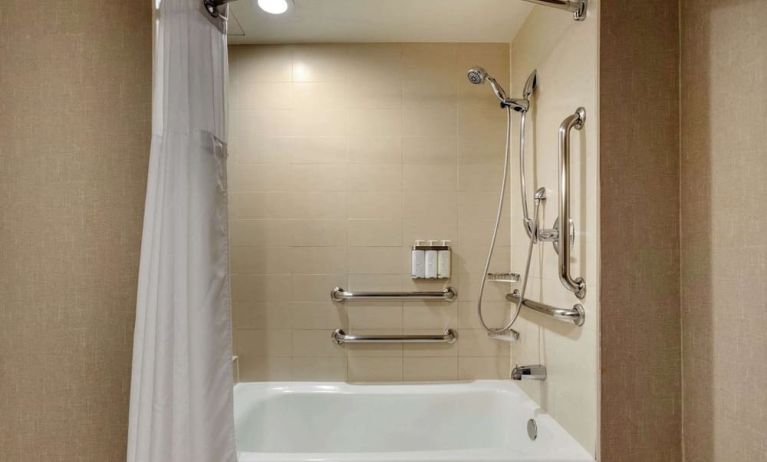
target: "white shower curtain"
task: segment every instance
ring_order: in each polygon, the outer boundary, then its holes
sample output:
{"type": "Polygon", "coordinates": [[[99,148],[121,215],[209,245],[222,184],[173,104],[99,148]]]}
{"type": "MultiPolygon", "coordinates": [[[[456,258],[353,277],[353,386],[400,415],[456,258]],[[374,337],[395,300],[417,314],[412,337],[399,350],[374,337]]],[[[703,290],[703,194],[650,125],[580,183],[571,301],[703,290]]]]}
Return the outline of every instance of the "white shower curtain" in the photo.
{"type": "Polygon", "coordinates": [[[133,358],[127,462],[236,462],[232,401],[233,384],[231,354],[230,290],[228,274],[228,252],[225,133],[227,54],[225,34],[201,13],[200,0],[162,0],[157,11],[155,45],[153,112],[153,131],[142,242],[133,358]]]}

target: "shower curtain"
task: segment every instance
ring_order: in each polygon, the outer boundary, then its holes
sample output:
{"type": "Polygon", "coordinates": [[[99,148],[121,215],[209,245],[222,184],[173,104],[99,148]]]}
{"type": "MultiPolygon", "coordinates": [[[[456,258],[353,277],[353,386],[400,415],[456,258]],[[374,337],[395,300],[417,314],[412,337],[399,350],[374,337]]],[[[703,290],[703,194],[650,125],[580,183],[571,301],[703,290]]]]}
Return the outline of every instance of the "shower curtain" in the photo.
{"type": "Polygon", "coordinates": [[[219,27],[201,12],[200,0],[162,0],[156,12],[153,112],[153,131],[144,219],[133,356],[127,462],[236,462],[233,424],[230,299],[228,268],[225,119],[226,107],[227,54],[225,28],[219,27]]]}

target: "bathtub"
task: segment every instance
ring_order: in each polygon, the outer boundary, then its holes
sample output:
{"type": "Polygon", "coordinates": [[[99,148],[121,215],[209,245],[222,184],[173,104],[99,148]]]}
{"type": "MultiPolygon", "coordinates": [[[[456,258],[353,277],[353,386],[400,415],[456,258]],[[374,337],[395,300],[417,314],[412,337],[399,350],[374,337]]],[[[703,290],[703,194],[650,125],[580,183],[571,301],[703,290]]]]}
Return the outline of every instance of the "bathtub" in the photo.
{"type": "Polygon", "coordinates": [[[594,460],[559,424],[537,407],[514,382],[507,381],[477,381],[464,383],[430,384],[355,385],[329,382],[266,382],[237,384],[234,391],[236,435],[240,462],[307,462],[312,461],[343,462],[414,462],[437,461],[463,462],[504,461],[590,461],[594,460]],[[537,425],[537,438],[533,441],[528,435],[528,421],[533,417],[537,425]]]}

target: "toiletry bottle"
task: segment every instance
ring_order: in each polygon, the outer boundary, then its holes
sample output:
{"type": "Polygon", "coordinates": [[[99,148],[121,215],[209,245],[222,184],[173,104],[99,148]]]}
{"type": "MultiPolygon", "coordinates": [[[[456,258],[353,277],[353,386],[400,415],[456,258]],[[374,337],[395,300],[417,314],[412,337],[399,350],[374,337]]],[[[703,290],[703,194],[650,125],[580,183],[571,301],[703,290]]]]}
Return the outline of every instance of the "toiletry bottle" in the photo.
{"type": "Polygon", "coordinates": [[[421,240],[416,240],[414,245],[411,250],[411,278],[425,278],[425,241],[421,240]]]}
{"type": "Polygon", "coordinates": [[[425,256],[425,277],[432,279],[437,278],[438,270],[437,266],[438,264],[438,241],[434,240],[430,240],[426,249],[425,256]]]}
{"type": "Polygon", "coordinates": [[[438,278],[450,278],[451,274],[451,257],[450,240],[442,240],[438,252],[438,278]]]}

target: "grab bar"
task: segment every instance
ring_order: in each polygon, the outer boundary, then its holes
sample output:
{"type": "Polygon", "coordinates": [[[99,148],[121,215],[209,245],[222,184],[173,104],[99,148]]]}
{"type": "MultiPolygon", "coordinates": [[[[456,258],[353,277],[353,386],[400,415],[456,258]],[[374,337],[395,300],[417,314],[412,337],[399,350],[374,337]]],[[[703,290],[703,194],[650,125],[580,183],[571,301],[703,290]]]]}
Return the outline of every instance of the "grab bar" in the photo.
{"type": "Polygon", "coordinates": [[[580,107],[562,122],[559,129],[559,203],[558,234],[557,244],[558,248],[559,278],[563,285],[580,299],[584,299],[586,292],[586,285],[582,277],[573,278],[570,269],[570,256],[573,237],[570,218],[570,133],[572,129],[581,130],[584,126],[586,114],[585,108],[580,107]]]}
{"type": "Polygon", "coordinates": [[[332,301],[339,302],[356,299],[373,300],[433,300],[451,302],[457,298],[457,292],[453,287],[448,287],[441,291],[425,292],[353,292],[347,291],[339,287],[332,289],[331,296],[332,301]]]}
{"type": "MultiPolygon", "coordinates": [[[[551,317],[560,321],[569,322],[581,327],[585,321],[585,311],[582,305],[576,303],[572,309],[555,307],[525,298],[520,305],[551,317]]],[[[514,292],[506,295],[507,300],[514,303],[519,303],[520,297],[519,292],[515,290],[514,292]]]]}
{"type": "Polygon", "coordinates": [[[354,335],[346,334],[343,329],[336,329],[332,334],[332,338],[334,342],[340,345],[348,343],[351,344],[389,344],[396,343],[401,344],[444,343],[453,344],[457,339],[457,333],[452,329],[448,329],[443,335],[354,335]]]}

